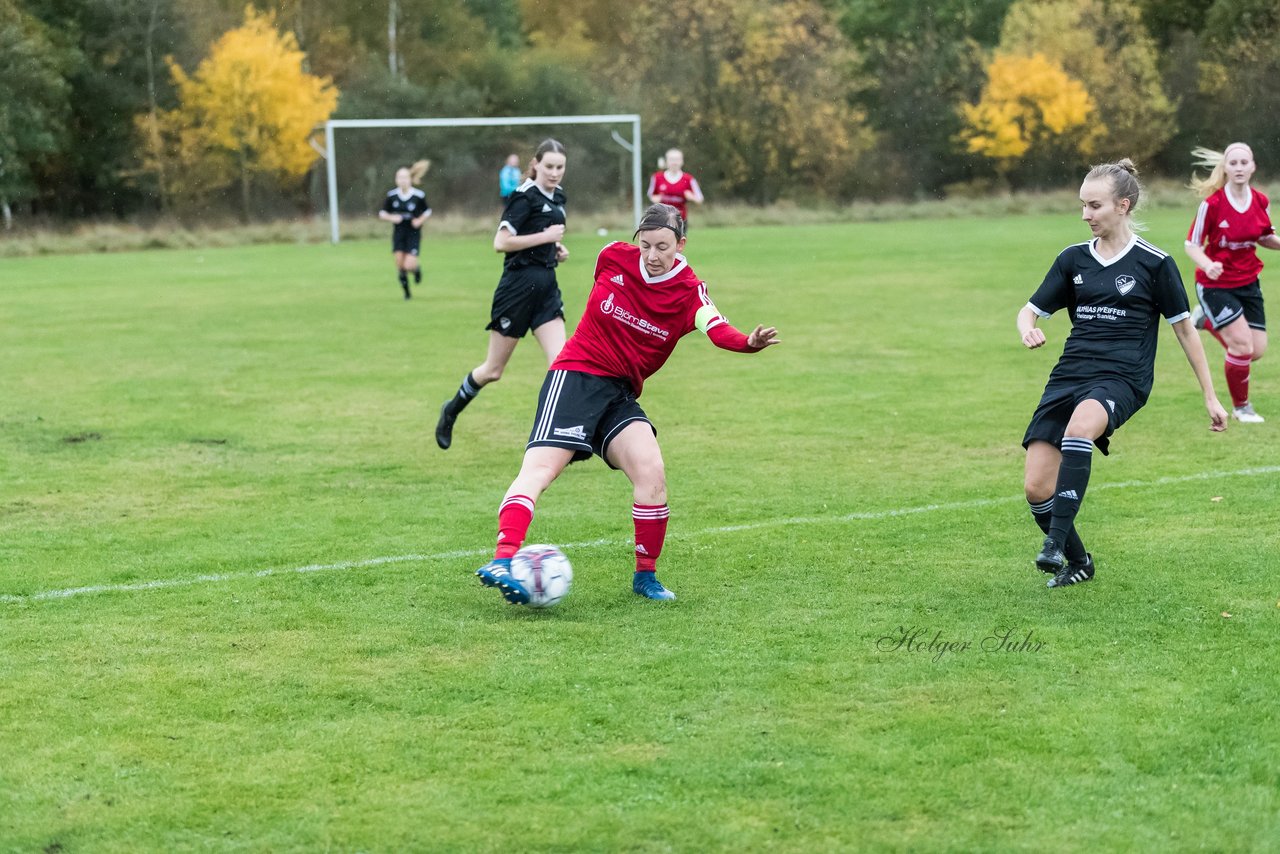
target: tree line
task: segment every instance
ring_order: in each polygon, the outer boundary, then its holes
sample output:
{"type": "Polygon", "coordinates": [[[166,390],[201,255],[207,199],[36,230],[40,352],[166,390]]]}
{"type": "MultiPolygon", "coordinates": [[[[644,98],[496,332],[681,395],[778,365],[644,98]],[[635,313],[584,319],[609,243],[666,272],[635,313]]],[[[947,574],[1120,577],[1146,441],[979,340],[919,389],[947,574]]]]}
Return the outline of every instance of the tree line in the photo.
{"type": "MultiPolygon", "coordinates": [[[[1280,7],[1258,0],[705,0],[693,4],[640,4],[627,0],[255,0],[0,0],[0,204],[6,221],[239,213],[244,219],[314,211],[323,205],[320,125],[328,118],[537,115],[638,112],[643,118],[646,164],[675,144],[712,197],[758,203],[925,197],[1062,184],[1091,162],[1129,156],[1148,172],[1186,176],[1192,147],[1247,140],[1265,169],[1280,153],[1274,116],[1280,114],[1280,7]]],[[[530,130],[367,133],[342,139],[339,163],[344,207],[374,207],[396,165],[426,156],[434,162],[428,185],[438,207],[492,207],[497,167],[508,152],[531,149],[530,130]]],[[[594,129],[557,130],[570,146],[574,197],[610,200],[625,187],[626,155],[594,129]]]]}

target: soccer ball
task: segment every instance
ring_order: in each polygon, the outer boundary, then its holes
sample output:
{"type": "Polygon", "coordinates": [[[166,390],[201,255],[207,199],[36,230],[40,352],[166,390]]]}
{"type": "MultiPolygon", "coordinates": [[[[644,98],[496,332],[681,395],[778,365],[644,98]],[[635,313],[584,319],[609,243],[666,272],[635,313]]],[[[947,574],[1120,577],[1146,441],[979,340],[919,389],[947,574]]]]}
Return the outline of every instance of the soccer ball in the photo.
{"type": "Polygon", "coordinates": [[[551,545],[539,544],[522,547],[512,558],[510,570],[512,576],[523,584],[529,595],[528,607],[543,608],[554,606],[568,593],[572,582],[573,573],[569,560],[559,549],[551,545]]]}

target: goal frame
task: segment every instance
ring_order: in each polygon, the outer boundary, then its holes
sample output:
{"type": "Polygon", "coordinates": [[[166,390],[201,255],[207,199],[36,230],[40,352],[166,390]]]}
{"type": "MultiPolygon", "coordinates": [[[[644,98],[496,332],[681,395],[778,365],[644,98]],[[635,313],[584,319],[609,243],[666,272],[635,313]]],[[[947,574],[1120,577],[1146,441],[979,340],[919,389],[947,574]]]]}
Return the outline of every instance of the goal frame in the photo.
{"type": "Polygon", "coordinates": [[[640,222],[642,210],[641,122],[639,114],[615,114],[609,115],[483,117],[372,119],[332,119],[325,122],[325,148],[331,240],[334,245],[340,242],[335,133],[339,129],[397,128],[414,127],[494,127],[523,125],[590,124],[632,124],[632,138],[629,143],[614,131],[613,139],[632,154],[633,213],[636,224],[640,222]]]}

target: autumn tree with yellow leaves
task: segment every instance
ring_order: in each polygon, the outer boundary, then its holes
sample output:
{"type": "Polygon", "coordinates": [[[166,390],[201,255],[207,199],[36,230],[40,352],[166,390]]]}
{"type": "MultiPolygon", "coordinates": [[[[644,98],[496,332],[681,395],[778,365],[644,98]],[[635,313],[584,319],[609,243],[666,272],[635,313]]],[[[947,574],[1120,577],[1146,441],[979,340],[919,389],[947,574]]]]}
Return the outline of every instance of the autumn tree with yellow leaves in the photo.
{"type": "Polygon", "coordinates": [[[998,172],[1006,178],[1018,170],[1034,175],[1055,171],[1055,167],[1076,165],[1073,161],[1091,153],[1097,137],[1106,130],[1096,122],[1094,102],[1083,85],[1042,54],[1036,53],[1029,56],[997,54],[988,67],[988,79],[978,103],[960,106],[965,125],[961,135],[968,151],[994,161],[998,172]]]}
{"type": "Polygon", "coordinates": [[[262,15],[247,6],[243,25],[222,35],[191,76],[170,59],[169,63],[180,105],[154,119],[149,116],[138,119],[147,149],[145,164],[151,171],[164,174],[170,193],[198,195],[238,184],[243,219],[250,219],[253,186],[261,180],[281,184],[305,175],[319,155],[309,142],[313,132],[337,109],[338,93],[329,80],[305,72],[304,56],[292,34],[278,32],[271,15],[262,15]]]}
{"type": "Polygon", "coordinates": [[[1108,0],[1017,0],[1010,8],[1002,26],[999,51],[1024,55],[1041,54],[1083,85],[1093,100],[1100,129],[1095,138],[1095,152],[1108,161],[1130,156],[1141,167],[1168,143],[1174,132],[1175,107],[1163,89],[1155,43],[1144,27],[1139,9],[1131,3],[1108,0]]]}

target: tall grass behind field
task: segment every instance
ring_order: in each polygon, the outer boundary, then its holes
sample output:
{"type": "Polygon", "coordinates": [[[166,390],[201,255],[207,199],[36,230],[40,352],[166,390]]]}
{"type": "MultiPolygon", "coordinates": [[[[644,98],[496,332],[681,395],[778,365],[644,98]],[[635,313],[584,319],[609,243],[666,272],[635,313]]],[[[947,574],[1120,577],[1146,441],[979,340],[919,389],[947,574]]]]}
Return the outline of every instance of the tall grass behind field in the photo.
{"type": "MultiPolygon", "coordinates": [[[[403,301],[384,240],[8,259],[0,275],[0,851],[379,850],[485,851],[1276,850],[1280,829],[1275,500],[1280,469],[1280,381],[1267,359],[1254,369],[1254,398],[1269,422],[1211,435],[1196,383],[1172,334],[1162,330],[1153,398],[1095,461],[1079,527],[1099,566],[1094,582],[1052,592],[1031,562],[1041,540],[1021,498],[1021,435],[1068,329],[1063,316],[1044,322],[1050,345],[1032,353],[1019,345],[1013,321],[1061,247],[1088,237],[1071,202],[1056,215],[722,229],[697,219],[686,254],[736,326],[778,325],[784,344],[752,357],[718,351],[697,332],[683,342],[640,400],[660,431],[673,513],[659,575],[681,598],[653,604],[631,595],[630,486],[597,460],[571,466],[540,500],[530,538],[564,546],[577,573],[570,597],[545,614],[508,606],[470,574],[492,548],[497,504],[518,467],[546,363],[531,340],[519,346],[507,374],[466,409],[447,453],[431,437],[439,406],[484,355],[488,304],[501,267],[487,232],[425,240],[426,281],[403,301]]],[[[600,238],[573,233],[560,279],[571,328],[582,312],[600,238]]],[[[1189,210],[1152,210],[1147,237],[1178,256],[1189,210]]],[[[1221,395],[1221,350],[1205,337],[1221,395]]]]}
{"type": "MultiPolygon", "coordinates": [[[[133,222],[97,221],[52,225],[21,222],[12,231],[0,231],[0,258],[163,249],[200,250],[264,244],[322,244],[331,241],[331,226],[327,213],[312,216],[246,225],[224,218],[180,214],[133,222]]],[[[1077,204],[1075,188],[968,195],[959,192],[945,199],[889,200],[854,200],[843,203],[798,204],[786,199],[765,207],[713,200],[691,211],[693,224],[713,227],[782,226],[945,219],[970,219],[1062,213],[1077,204]]],[[[492,235],[500,212],[496,205],[492,216],[477,216],[453,211],[441,204],[424,228],[427,242],[439,236],[492,235]]],[[[1178,212],[1189,219],[1197,201],[1183,182],[1160,179],[1147,185],[1142,212],[1178,212]]],[[[570,234],[578,233],[587,239],[601,228],[623,235],[635,225],[631,209],[577,210],[576,199],[569,223],[570,234]]],[[[341,240],[388,240],[390,226],[377,219],[376,212],[343,212],[340,218],[341,240]]],[[[1258,187],[1274,197],[1274,188],[1260,182],[1258,187]]]]}

